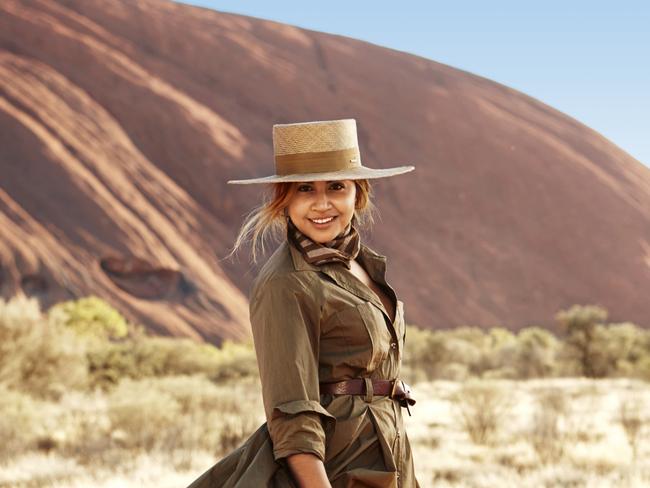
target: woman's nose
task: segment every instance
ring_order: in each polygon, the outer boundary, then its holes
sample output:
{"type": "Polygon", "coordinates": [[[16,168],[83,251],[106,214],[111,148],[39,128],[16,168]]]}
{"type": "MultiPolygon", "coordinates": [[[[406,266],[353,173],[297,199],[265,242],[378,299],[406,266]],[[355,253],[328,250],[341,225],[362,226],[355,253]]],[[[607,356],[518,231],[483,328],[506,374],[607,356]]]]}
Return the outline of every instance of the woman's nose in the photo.
{"type": "Polygon", "coordinates": [[[330,207],[330,202],[327,193],[323,192],[324,193],[317,193],[315,197],[315,200],[313,204],[313,208],[316,209],[326,209],[330,207]]]}

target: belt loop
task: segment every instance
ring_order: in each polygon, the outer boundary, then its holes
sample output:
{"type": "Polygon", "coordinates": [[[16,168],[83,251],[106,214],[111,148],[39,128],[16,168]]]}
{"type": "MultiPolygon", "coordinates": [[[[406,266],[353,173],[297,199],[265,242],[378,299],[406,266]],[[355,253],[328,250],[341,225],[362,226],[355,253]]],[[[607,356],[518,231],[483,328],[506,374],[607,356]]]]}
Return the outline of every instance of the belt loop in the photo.
{"type": "Polygon", "coordinates": [[[371,403],[373,399],[374,393],[372,381],[370,378],[366,377],[364,378],[365,388],[365,395],[364,399],[366,403],[371,403]]]}
{"type": "Polygon", "coordinates": [[[393,380],[392,381],[392,386],[390,396],[390,398],[395,398],[395,393],[397,386],[399,380],[397,378],[393,380]]]}

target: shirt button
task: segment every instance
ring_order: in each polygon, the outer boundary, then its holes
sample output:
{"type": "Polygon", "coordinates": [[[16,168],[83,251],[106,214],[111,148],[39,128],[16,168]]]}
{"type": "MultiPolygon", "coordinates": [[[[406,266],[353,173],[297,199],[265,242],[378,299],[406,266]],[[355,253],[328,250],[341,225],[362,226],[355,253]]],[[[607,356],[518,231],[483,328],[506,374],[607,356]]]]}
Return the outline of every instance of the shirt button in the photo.
{"type": "Polygon", "coordinates": [[[398,430],[396,435],[398,439],[400,437],[400,433],[398,430]]]}
{"type": "Polygon", "coordinates": [[[396,342],[392,342],[391,341],[390,346],[392,349],[396,349],[397,345],[397,343],[396,342]]]}

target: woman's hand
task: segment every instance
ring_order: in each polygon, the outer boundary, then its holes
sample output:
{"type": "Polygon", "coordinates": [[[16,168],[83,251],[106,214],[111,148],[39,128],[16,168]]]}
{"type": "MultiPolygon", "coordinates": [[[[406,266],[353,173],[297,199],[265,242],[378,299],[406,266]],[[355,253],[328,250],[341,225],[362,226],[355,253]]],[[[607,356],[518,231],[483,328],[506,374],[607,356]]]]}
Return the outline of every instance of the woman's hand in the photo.
{"type": "Polygon", "coordinates": [[[314,454],[308,453],[300,453],[291,455],[286,458],[292,473],[300,488],[331,488],[331,485],[327,477],[324,465],[320,458],[314,454]]]}

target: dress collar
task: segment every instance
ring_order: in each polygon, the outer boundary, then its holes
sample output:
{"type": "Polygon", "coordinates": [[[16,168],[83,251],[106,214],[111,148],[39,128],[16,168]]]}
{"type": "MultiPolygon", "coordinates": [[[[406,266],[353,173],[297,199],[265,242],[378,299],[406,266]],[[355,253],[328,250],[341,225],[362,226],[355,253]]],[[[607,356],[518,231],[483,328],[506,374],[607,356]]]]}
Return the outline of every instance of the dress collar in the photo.
{"type": "MultiPolygon", "coordinates": [[[[328,263],[316,266],[307,262],[300,251],[289,242],[284,242],[289,248],[295,271],[312,271],[321,272],[328,276],[337,284],[351,293],[376,305],[384,314],[390,323],[390,317],[383,304],[375,292],[357,278],[341,263],[328,263]]],[[[386,281],[386,267],[387,257],[377,253],[362,243],[357,258],[372,280],[386,288],[393,303],[397,308],[397,297],[395,291],[386,281]]]]}

